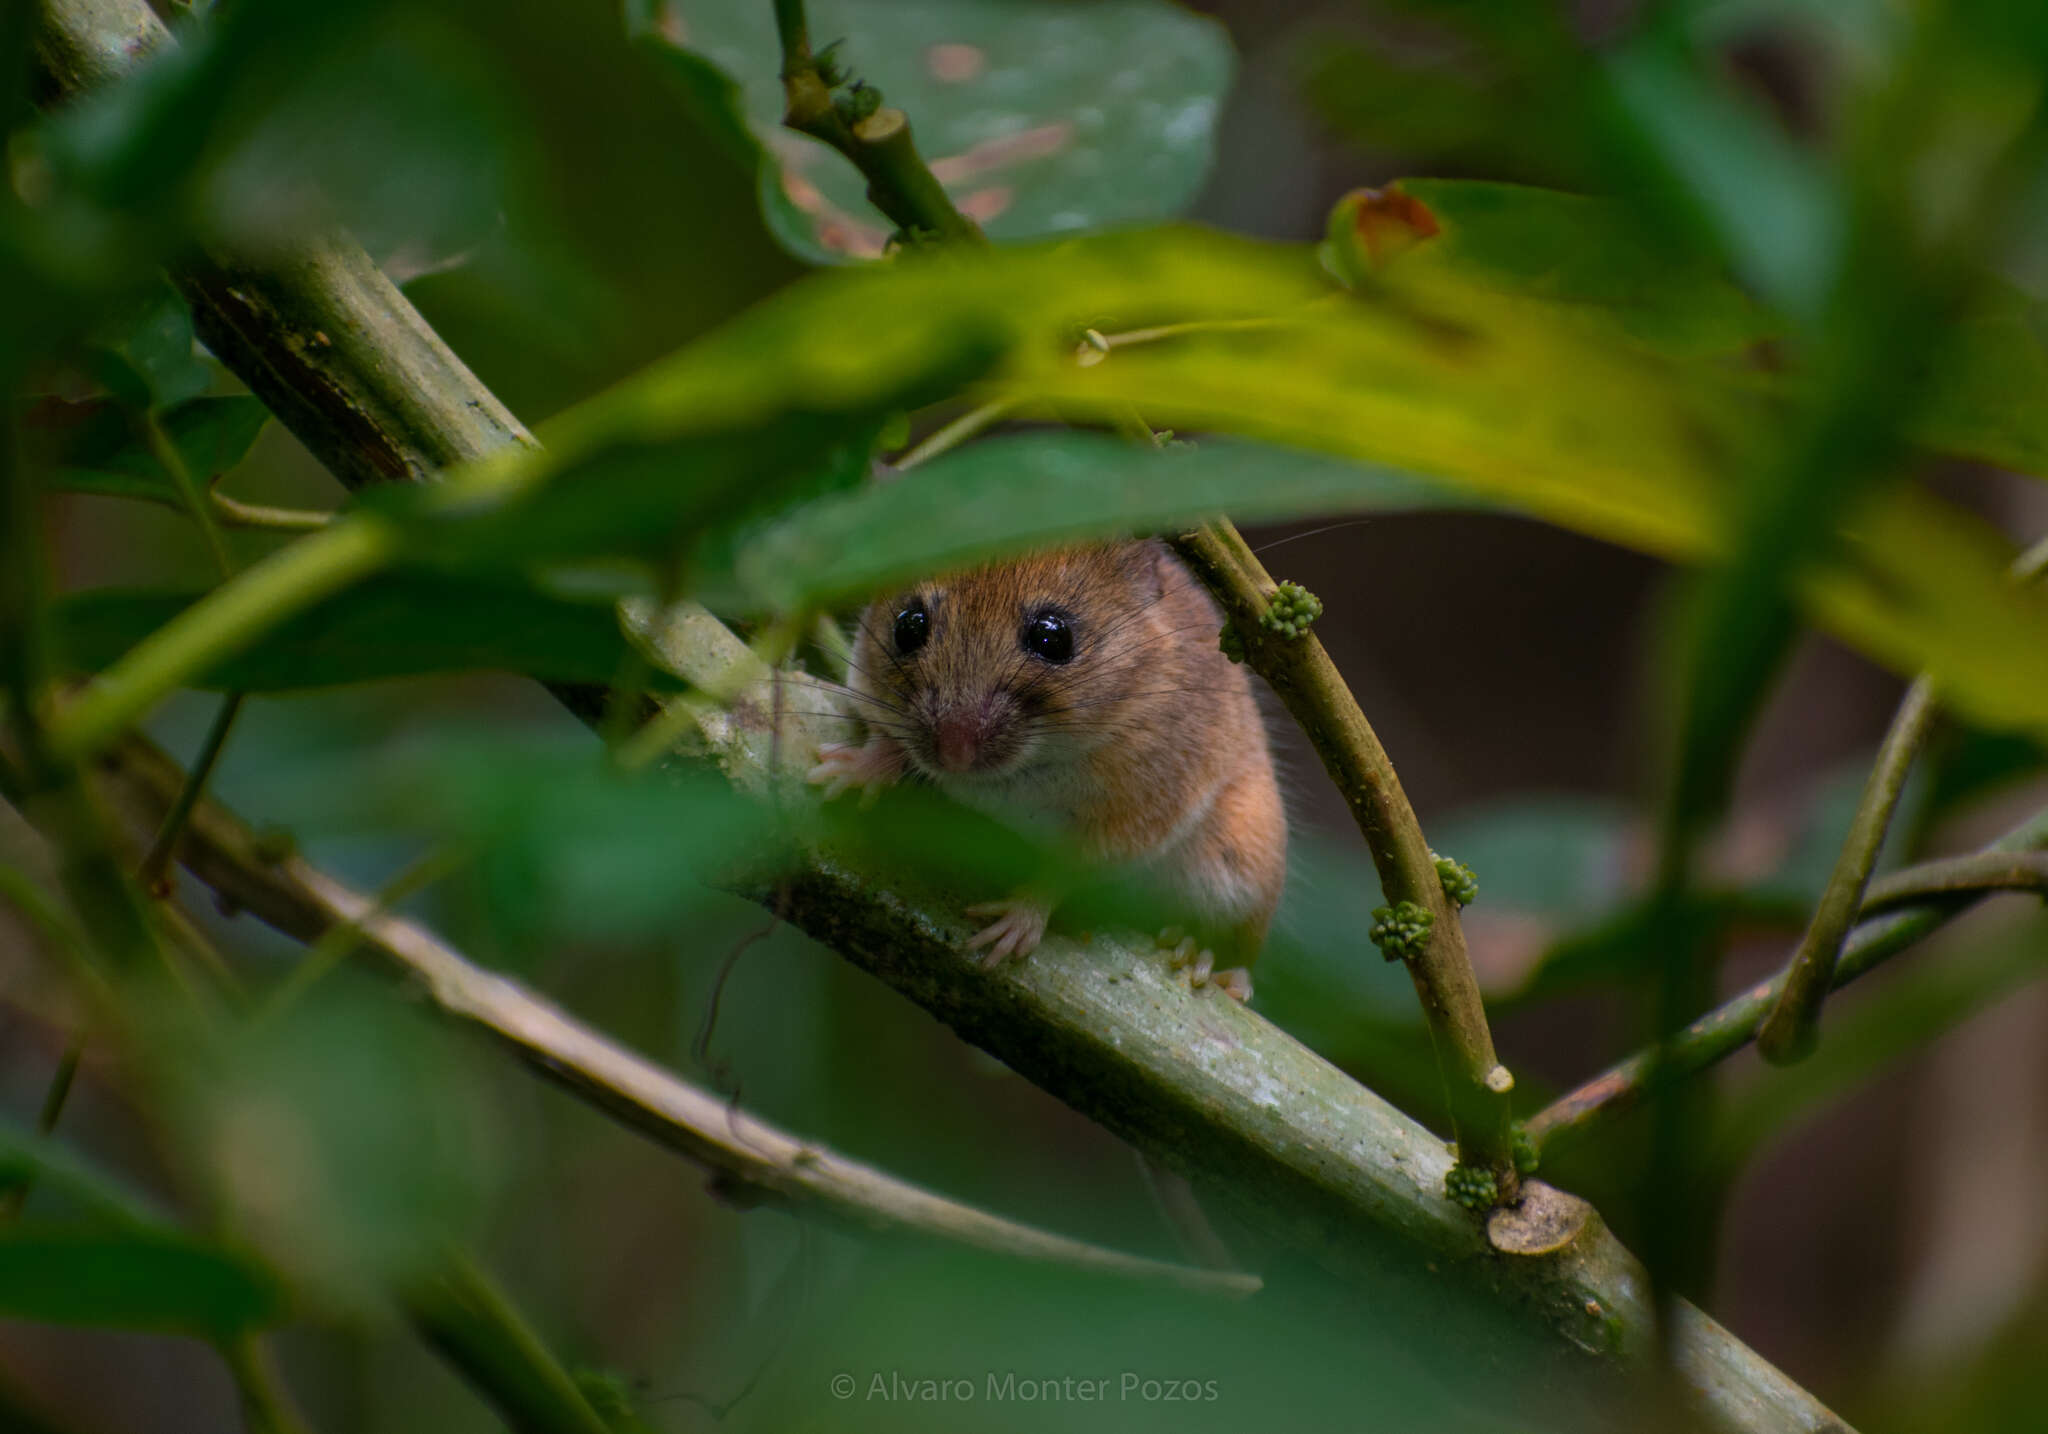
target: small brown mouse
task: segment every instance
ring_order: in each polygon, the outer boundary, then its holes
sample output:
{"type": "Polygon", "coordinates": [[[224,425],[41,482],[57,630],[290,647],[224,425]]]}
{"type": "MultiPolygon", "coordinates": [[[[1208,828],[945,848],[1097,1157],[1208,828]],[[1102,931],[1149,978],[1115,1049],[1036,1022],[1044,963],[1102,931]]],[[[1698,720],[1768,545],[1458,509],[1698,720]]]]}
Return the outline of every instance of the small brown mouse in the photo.
{"type": "MultiPolygon", "coordinates": [[[[928,781],[958,801],[1025,825],[1050,826],[1073,837],[1087,858],[1149,867],[1183,897],[1204,949],[1193,958],[1196,984],[1212,981],[1241,1001],[1251,997],[1248,967],[1262,945],[1285,880],[1286,821],[1264,726],[1244,671],[1217,648],[1221,619],[1213,602],[1163,543],[1143,540],[1065,548],[943,576],[874,603],[862,614],[851,660],[850,687],[868,735],[865,743],[826,747],[809,776],[832,796],[853,787],[869,789],[910,777],[928,781]]],[[[1058,897],[1031,891],[967,909],[995,920],[966,943],[990,964],[1036,949],[1058,897]]]]}

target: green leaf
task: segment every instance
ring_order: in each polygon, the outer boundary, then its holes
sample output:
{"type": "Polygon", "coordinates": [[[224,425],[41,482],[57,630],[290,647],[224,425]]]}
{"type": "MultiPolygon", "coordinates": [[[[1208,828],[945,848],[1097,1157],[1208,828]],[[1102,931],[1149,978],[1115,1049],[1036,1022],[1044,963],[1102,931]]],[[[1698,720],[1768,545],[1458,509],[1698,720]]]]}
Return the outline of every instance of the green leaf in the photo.
{"type": "Polygon", "coordinates": [[[218,1245],[170,1231],[55,1228],[31,1225],[0,1230],[0,1312],[12,1318],[54,1323],[218,1337],[275,1320],[282,1303],[275,1282],[256,1265],[218,1245]]]}
{"type": "MultiPolygon", "coordinates": [[[[514,671],[554,681],[601,683],[617,679],[630,649],[611,604],[567,600],[529,586],[504,582],[456,581],[432,573],[385,574],[316,605],[275,627],[254,646],[218,663],[196,679],[194,685],[219,690],[269,692],[315,688],[433,673],[481,670],[514,671]]],[[[59,645],[74,666],[91,672],[105,667],[199,599],[199,594],[103,589],[68,595],[55,606],[59,645]]],[[[657,672],[649,680],[655,690],[678,690],[678,680],[657,672]]]]}
{"type": "MultiPolygon", "coordinates": [[[[1233,65],[1223,27],[1158,0],[1104,0],[1081,10],[1047,0],[900,0],[890,5],[829,0],[808,7],[813,49],[838,41],[834,59],[910,116],[920,151],[957,202],[996,238],[1022,238],[1133,224],[1174,215],[1192,202],[1209,168],[1215,130],[1233,65]]],[[[782,190],[810,219],[799,254],[825,262],[880,253],[890,229],[865,200],[863,179],[840,155],[782,129],[781,59],[770,5],[685,0],[671,9],[682,42],[738,79],[753,126],[783,162],[782,190]]]]}
{"type": "MultiPolygon", "coordinates": [[[[106,421],[89,422],[81,441],[47,477],[51,488],[152,501],[183,510],[185,505],[173,481],[135,430],[135,422],[106,409],[106,421]]],[[[261,400],[245,395],[190,398],[165,411],[158,419],[193,476],[202,485],[235,467],[243,458],[270,417],[261,400]]]]}
{"type": "Polygon", "coordinates": [[[1228,441],[1157,450],[1094,434],[1052,431],[983,441],[933,462],[897,480],[822,499],[767,527],[742,546],[734,568],[738,591],[753,602],[786,611],[869,595],[892,583],[1032,547],[1162,530],[1226,510],[1246,521],[1276,520],[1308,513],[1387,512],[1474,506],[1473,499],[1397,472],[1285,449],[1228,441]]]}

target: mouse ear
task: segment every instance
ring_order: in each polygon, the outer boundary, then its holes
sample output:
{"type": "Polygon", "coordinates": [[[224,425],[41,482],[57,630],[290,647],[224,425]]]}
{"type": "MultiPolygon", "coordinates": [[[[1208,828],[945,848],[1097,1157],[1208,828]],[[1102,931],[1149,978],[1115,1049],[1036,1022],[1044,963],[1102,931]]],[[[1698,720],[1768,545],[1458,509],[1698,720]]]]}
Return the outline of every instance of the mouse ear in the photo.
{"type": "Polygon", "coordinates": [[[1176,560],[1163,540],[1156,538],[1143,538],[1120,544],[1116,552],[1126,576],[1147,602],[1156,602],[1163,596],[1172,566],[1176,560]]]}

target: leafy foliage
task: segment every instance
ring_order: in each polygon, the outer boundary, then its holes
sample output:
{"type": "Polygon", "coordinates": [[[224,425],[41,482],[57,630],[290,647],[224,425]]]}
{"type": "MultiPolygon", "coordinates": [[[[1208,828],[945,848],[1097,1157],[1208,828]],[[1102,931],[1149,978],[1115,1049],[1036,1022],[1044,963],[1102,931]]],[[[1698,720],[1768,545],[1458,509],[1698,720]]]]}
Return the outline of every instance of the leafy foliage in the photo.
{"type": "MultiPolygon", "coordinates": [[[[1222,26],[1159,0],[844,0],[811,8],[808,31],[848,109],[902,108],[936,177],[994,242],[949,248],[888,232],[841,158],[785,130],[775,5],[638,0],[625,6],[343,3],[186,5],[163,52],[45,114],[9,93],[0,301],[0,788],[61,843],[57,862],[0,868],[54,977],[9,992],[29,1022],[90,1031],[85,1081],[118,1091],[148,1140],[99,1117],[1,1143],[0,1315],[231,1342],[286,1319],[388,1341],[387,1316],[486,1232],[551,1308],[546,1336],[648,1370],[687,1350],[693,1399],[749,1362],[801,1371],[698,1400],[741,1424],[904,1423],[904,1409],[821,1398],[839,1362],[1023,1352],[1065,1372],[1109,1345],[1207,1385],[1253,1367],[1207,1410],[1104,1408],[1101,1427],[1240,1425],[1253,1397],[1353,1418],[1364,1386],[1403,1427],[1592,1427],[1612,1412],[1551,1370],[1534,1409],[1517,1391],[1548,1356],[1432,1278],[1368,1304],[1274,1258],[1266,1302],[1217,1316],[979,1262],[775,1243],[644,1152],[509,1087],[400,999],[352,972],[346,927],[313,953],[135,890],[133,853],[101,843],[88,761],[135,721],[198,747],[193,689],[252,695],[212,787],[291,826],[312,854],[516,970],[629,1043],[771,1113],[998,1207],[1050,1206],[1106,1240],[1158,1243],[1124,1165],[959,1056],[952,1040],[717,888],[778,899],[796,854],[907,871],[891,898],[947,909],[1043,881],[1086,887],[1062,911],[1081,930],[1170,925],[1174,900],[1144,880],[911,789],[864,810],[732,785],[685,754],[654,774],[625,700],[600,716],[604,749],[492,672],[673,700],[668,711],[764,732],[758,698],[686,678],[615,598],[694,599],[737,621],[760,657],[810,668],[772,694],[812,731],[848,736],[842,643],[815,620],[923,576],[1032,550],[1204,521],[1527,519],[1683,568],[1665,626],[1657,819],[1612,802],[1513,794],[1429,829],[1458,900],[1484,985],[1529,1020],[1558,997],[1631,997],[1669,1028],[1711,1004],[1716,951],[1758,933],[1789,944],[1826,886],[1861,779],[1830,772],[1776,810],[1766,860],[1723,864],[1725,811],[1754,725],[1804,623],[1899,674],[1928,673],[1961,722],[1900,806],[1884,864],[1902,864],[1966,804],[2040,773],[2048,718],[2048,597],[2014,580],[1997,506],[1953,459],[2048,477],[2048,359],[2040,304],[2048,28],[2029,7],[1798,7],[1826,115],[1774,113],[1744,58],[1790,21],[1752,4],[1654,6],[1593,45],[1544,6],[1396,4],[1313,63],[1307,88],[1340,127],[1409,163],[1526,182],[1410,177],[1336,199],[1319,246],[1173,224],[1207,179],[1236,60],[1222,26]],[[322,284],[343,223],[539,440],[452,468],[435,484],[340,496],[291,441],[256,443],[273,413],[320,451],[293,398],[321,380],[337,335],[248,298],[252,273],[322,284]],[[239,535],[230,577],[199,567],[178,471],[337,516],[315,536],[239,535]],[[1437,1323],[1460,1332],[1429,1379],[1375,1350],[1437,1323]],[[122,929],[163,968],[106,956],[122,929]]],[[[1404,971],[1431,913],[1385,897],[1360,852],[1305,833],[1260,981],[1260,1009],[1430,1119],[1445,1099],[1404,971]]],[[[1632,1239],[1670,1229],[1710,1252],[1712,1224],[1684,1212],[1798,1118],[2040,972],[2039,943],[2015,938],[1900,985],[1838,1023],[1815,1063],[1756,1086],[1694,1130],[1698,1163],[1605,1210],[1632,1239]]],[[[1344,610],[1287,584],[1272,625],[1339,653],[1377,717],[1372,639],[1432,613],[1344,610]]],[[[655,1421],[645,1381],[590,1378],[614,1424],[655,1421]]],[[[8,18],[0,58],[26,74],[31,17],[8,18]]],[[[1455,1184],[1483,1208],[1492,1176],[1468,1164],[1455,1184]]]]}

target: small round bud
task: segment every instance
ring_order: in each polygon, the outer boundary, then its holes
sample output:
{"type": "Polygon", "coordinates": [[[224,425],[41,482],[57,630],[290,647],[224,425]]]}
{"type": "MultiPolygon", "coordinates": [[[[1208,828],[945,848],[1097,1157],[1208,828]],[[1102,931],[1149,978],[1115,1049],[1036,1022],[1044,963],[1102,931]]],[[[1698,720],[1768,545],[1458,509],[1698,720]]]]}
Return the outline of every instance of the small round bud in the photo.
{"type": "Polygon", "coordinates": [[[1485,1076],[1485,1086],[1495,1094],[1505,1094],[1513,1090],[1515,1082],[1511,1072],[1502,1064],[1496,1064],[1485,1076]]]}

